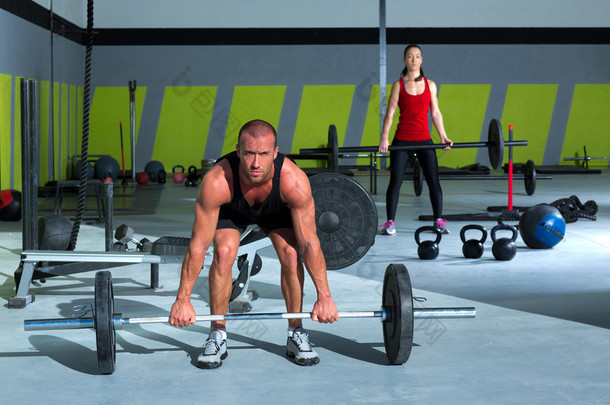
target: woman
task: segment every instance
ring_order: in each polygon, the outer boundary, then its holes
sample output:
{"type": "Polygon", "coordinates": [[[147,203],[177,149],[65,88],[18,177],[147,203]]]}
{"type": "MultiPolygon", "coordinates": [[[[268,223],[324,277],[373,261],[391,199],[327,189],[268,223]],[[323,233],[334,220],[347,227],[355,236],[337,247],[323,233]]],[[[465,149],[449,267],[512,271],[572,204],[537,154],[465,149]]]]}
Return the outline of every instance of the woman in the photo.
{"type": "MultiPolygon", "coordinates": [[[[437,88],[434,82],[425,78],[421,67],[422,61],[422,52],[420,47],[416,45],[408,45],[404,52],[404,59],[405,67],[402,72],[400,79],[394,82],[388,102],[379,149],[379,153],[387,153],[389,144],[389,133],[396,108],[400,107],[400,115],[392,146],[433,145],[428,128],[428,111],[440,136],[441,143],[449,145],[443,150],[450,150],[453,143],[447,136],[444,128],[442,116],[438,106],[437,88]]],[[[390,151],[390,180],[386,196],[387,221],[381,225],[383,234],[392,235],[396,233],[396,225],[394,221],[405,170],[409,155],[409,151],[390,151]]],[[[438,166],[435,149],[430,149],[416,150],[417,158],[423,171],[429,190],[431,203],[435,220],[433,225],[443,233],[448,233],[447,226],[447,221],[442,218],[442,208],[443,198],[438,175],[438,166]]]]}

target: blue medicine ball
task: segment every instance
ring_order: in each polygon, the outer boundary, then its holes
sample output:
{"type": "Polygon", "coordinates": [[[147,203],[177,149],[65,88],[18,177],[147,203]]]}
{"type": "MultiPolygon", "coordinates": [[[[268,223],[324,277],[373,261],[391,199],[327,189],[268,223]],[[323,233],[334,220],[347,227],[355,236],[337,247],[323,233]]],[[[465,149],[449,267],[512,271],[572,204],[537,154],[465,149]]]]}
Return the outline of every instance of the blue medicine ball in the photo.
{"type": "MultiPolygon", "coordinates": [[[[81,172],[81,158],[74,163],[72,171],[72,179],[75,180],[80,180],[81,172]]],[[[88,161],[87,170],[87,179],[90,180],[94,178],[95,173],[93,165],[89,162],[88,161]]]]}
{"type": "Polygon", "coordinates": [[[152,160],[147,163],[144,170],[149,176],[151,182],[159,182],[161,176],[162,177],[163,177],[162,172],[165,173],[164,165],[160,162],[155,160],[152,160]]]}
{"type": "Polygon", "coordinates": [[[96,161],[94,166],[95,176],[98,179],[103,180],[108,177],[111,177],[113,181],[117,181],[120,171],[120,167],[118,161],[109,155],[106,155],[101,157],[96,161]]]}
{"type": "Polygon", "coordinates": [[[521,217],[519,223],[519,229],[522,239],[528,247],[536,249],[546,249],[554,247],[564,238],[566,226],[565,220],[558,209],[550,205],[545,204],[541,204],[528,209],[521,217]]]}

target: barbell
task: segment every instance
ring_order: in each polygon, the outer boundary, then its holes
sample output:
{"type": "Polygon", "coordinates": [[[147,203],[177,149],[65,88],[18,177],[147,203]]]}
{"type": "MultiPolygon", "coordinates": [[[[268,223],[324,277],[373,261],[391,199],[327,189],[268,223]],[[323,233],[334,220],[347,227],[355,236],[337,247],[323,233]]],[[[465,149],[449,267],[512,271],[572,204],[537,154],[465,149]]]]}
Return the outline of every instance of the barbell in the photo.
{"type": "Polygon", "coordinates": [[[562,160],[567,161],[582,161],[581,166],[582,167],[588,169],[589,169],[589,161],[592,160],[610,160],[610,156],[598,157],[592,157],[587,154],[587,152],[586,145],[583,145],[584,152],[584,156],[582,157],[567,157],[562,160]]]}
{"type": "MultiPolygon", "coordinates": [[[[488,148],[488,155],[491,166],[497,171],[501,168],[504,158],[504,147],[527,146],[527,140],[504,141],[502,128],[500,120],[496,119],[492,119],[489,124],[488,131],[488,141],[482,142],[454,143],[451,147],[452,149],[467,148],[488,148]]],[[[338,171],[338,164],[339,154],[344,153],[377,152],[379,148],[378,146],[366,146],[338,147],[338,138],[336,128],[333,124],[329,126],[328,145],[326,148],[306,148],[300,149],[300,154],[329,153],[329,169],[334,172],[338,171]]],[[[402,146],[390,146],[388,151],[413,151],[429,149],[443,149],[449,145],[445,144],[432,144],[430,145],[402,146]]]]}
{"type": "MultiPolygon", "coordinates": [[[[449,318],[471,318],[476,316],[476,309],[472,307],[434,308],[413,308],[413,298],[410,277],[404,264],[389,264],[384,275],[382,294],[382,306],[379,310],[363,311],[339,312],[340,318],[380,318],[382,323],[385,351],[390,363],[396,365],[404,364],[409,358],[413,343],[414,319],[449,318]]],[[[95,304],[92,317],[28,320],[24,320],[24,330],[30,331],[66,329],[85,329],[90,328],[95,330],[98,364],[101,374],[113,374],[116,363],[116,330],[122,329],[124,325],[157,323],[169,323],[169,317],[153,317],[125,318],[119,313],[115,313],[112,279],[110,271],[98,271],[95,276],[95,304]]],[[[195,321],[229,321],[252,320],[295,319],[311,318],[311,313],[247,313],[245,314],[213,315],[198,315],[195,321]]]]}

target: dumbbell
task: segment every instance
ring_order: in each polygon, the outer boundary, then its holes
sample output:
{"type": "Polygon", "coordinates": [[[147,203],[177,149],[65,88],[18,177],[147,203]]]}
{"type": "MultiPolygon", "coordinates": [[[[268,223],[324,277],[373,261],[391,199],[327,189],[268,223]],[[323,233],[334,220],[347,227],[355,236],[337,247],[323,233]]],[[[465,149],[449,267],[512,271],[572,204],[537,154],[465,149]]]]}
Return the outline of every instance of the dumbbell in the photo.
{"type": "MultiPolygon", "coordinates": [[[[117,239],[120,244],[127,246],[130,241],[136,244],[138,250],[143,251],[150,251],[152,248],[152,243],[149,239],[145,238],[138,240],[133,237],[134,233],[134,230],[126,224],[122,224],[116,229],[115,234],[115,239],[117,239]]],[[[116,247],[115,245],[115,250],[120,250],[116,247]]]]}

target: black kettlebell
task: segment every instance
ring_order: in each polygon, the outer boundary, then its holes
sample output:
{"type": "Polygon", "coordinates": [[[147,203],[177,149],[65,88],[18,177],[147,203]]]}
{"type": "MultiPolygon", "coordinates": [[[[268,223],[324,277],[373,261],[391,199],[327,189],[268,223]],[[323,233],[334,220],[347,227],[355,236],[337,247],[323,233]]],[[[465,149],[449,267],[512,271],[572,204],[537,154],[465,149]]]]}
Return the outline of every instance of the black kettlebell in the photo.
{"type": "Polygon", "coordinates": [[[460,237],[463,243],[462,250],[464,257],[476,259],[482,257],[484,250],[484,245],[483,245],[487,238],[488,234],[486,228],[480,225],[476,224],[471,224],[463,227],[460,232],[460,237]],[[476,230],[481,232],[481,236],[480,239],[472,239],[466,240],[465,233],[469,230],[476,230]]]}
{"type": "Polygon", "coordinates": [[[415,240],[418,245],[418,255],[421,259],[425,260],[429,260],[436,259],[439,253],[439,244],[442,238],[442,234],[440,230],[433,226],[424,226],[417,229],[414,236],[415,240]],[[437,234],[435,241],[431,240],[420,241],[420,234],[426,231],[430,231],[437,234]]]}
{"type": "Polygon", "coordinates": [[[494,227],[491,231],[491,238],[493,242],[492,249],[493,256],[498,260],[508,261],[513,259],[516,254],[516,246],[515,242],[517,238],[518,234],[518,230],[514,226],[506,224],[500,223],[494,227]],[[496,239],[496,233],[500,230],[510,230],[513,234],[511,238],[502,238],[496,239]]]}
{"type": "Polygon", "coordinates": [[[161,170],[158,172],[157,179],[157,180],[159,184],[163,184],[166,183],[167,173],[166,174],[165,170],[161,170]]]}
{"type": "Polygon", "coordinates": [[[185,183],[186,188],[187,187],[196,187],[198,183],[197,167],[193,166],[193,165],[188,168],[188,172],[187,179],[185,183]]]}

